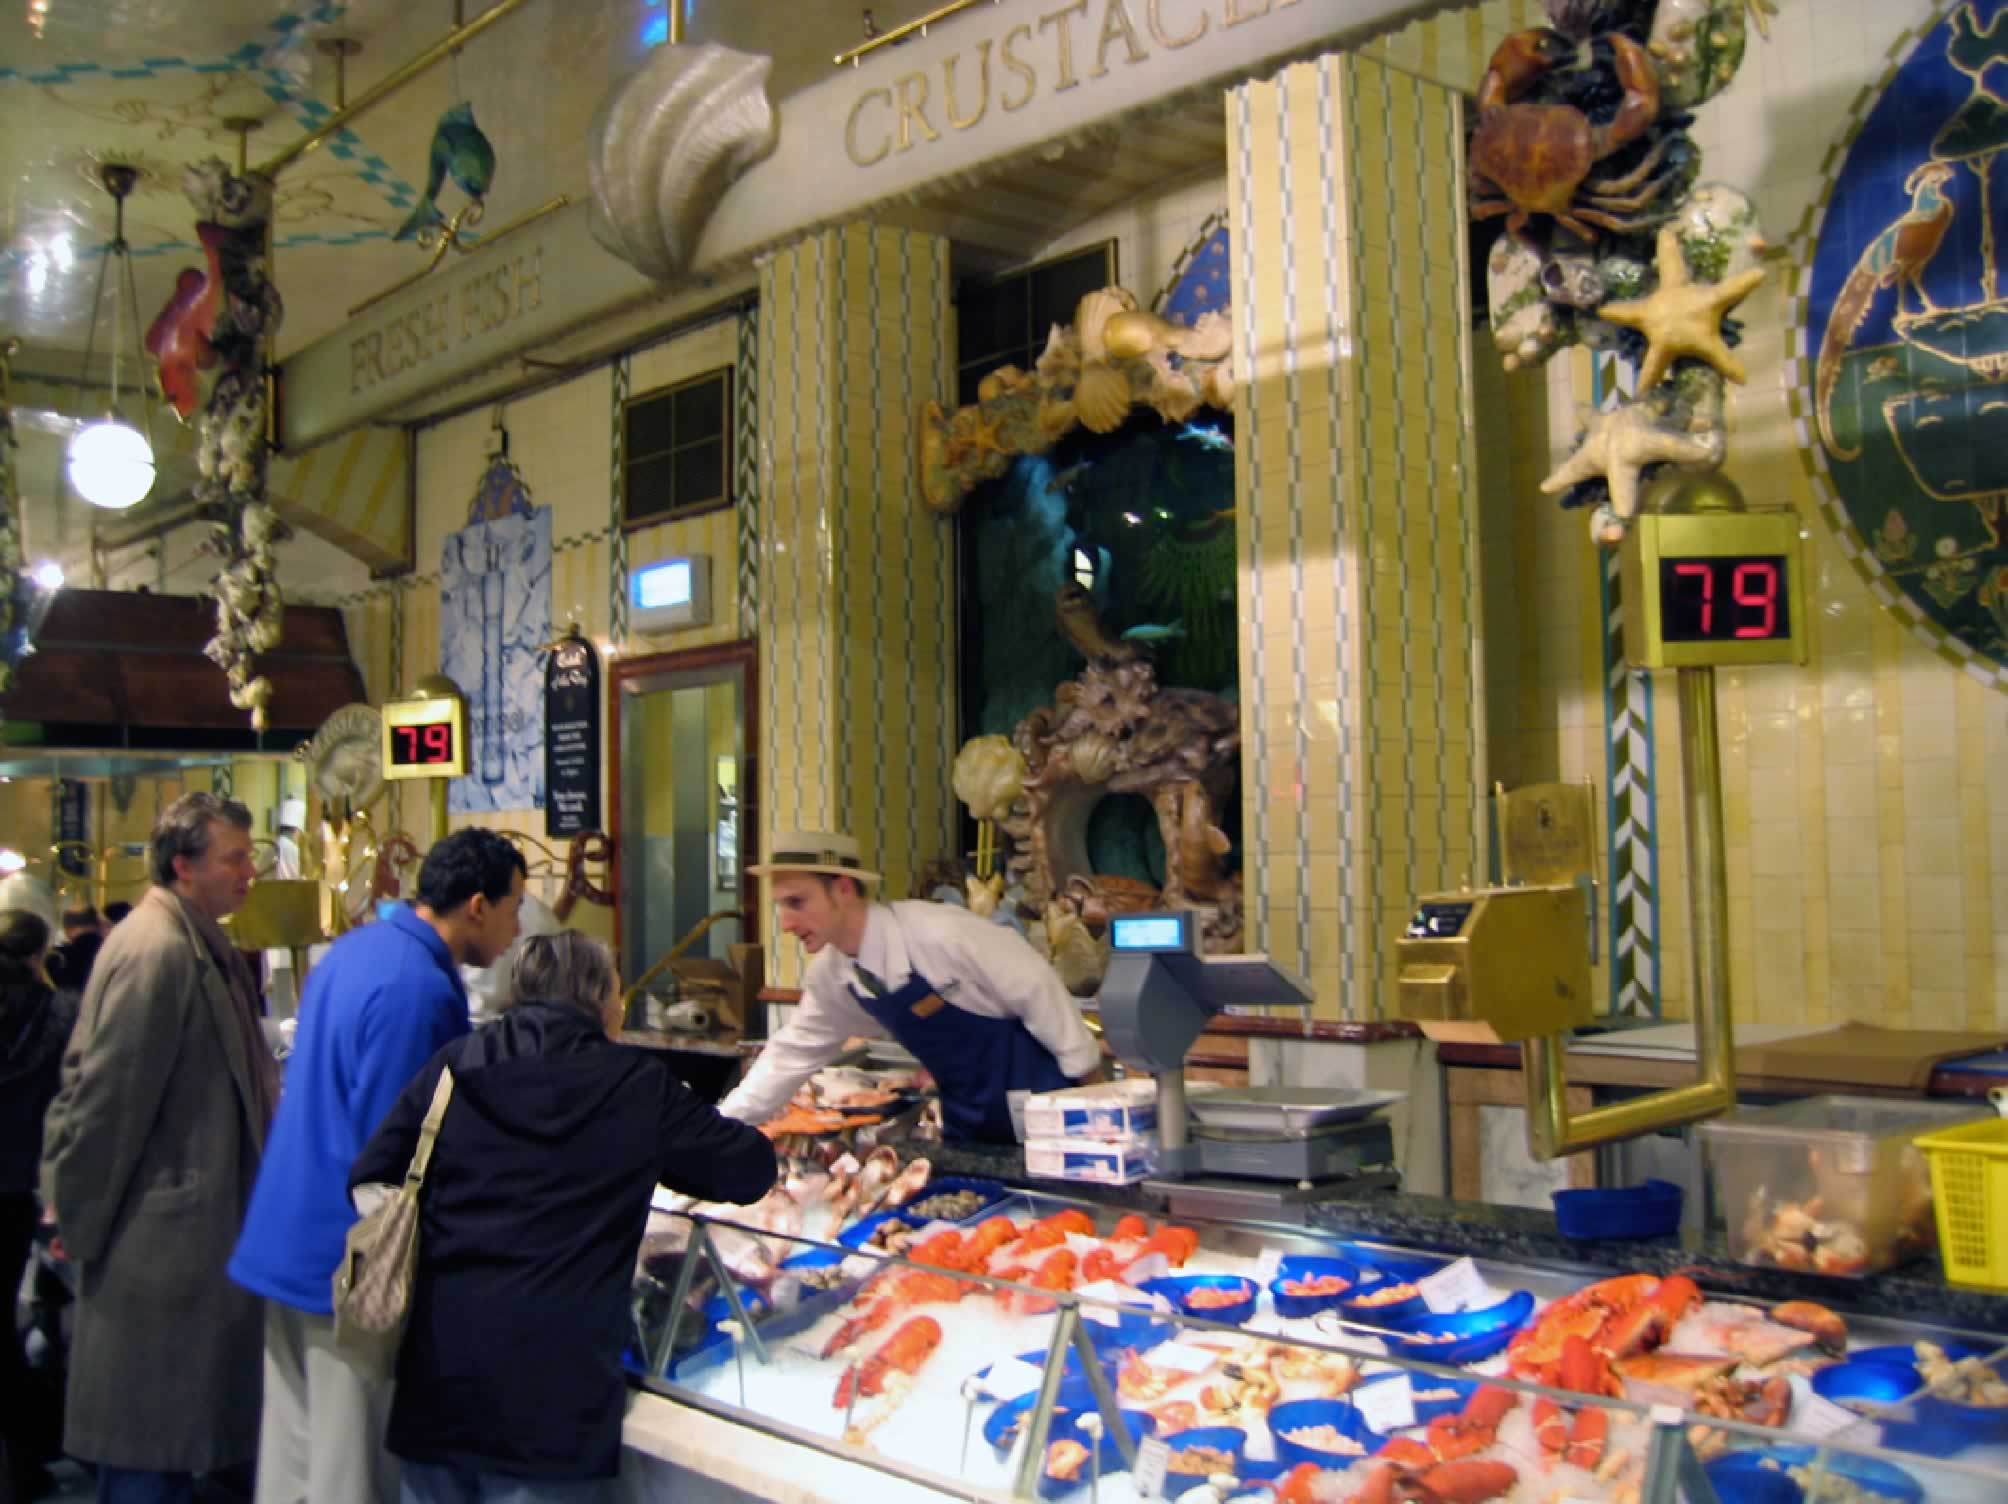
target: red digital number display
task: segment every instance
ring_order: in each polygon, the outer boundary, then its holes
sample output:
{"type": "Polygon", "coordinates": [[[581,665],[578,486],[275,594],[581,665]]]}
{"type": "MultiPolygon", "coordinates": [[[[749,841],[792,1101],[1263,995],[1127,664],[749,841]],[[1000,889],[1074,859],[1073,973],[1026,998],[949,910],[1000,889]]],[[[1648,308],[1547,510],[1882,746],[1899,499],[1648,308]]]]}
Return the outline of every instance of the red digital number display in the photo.
{"type": "Polygon", "coordinates": [[[1661,638],[1668,642],[1772,641],[1791,637],[1786,561],[1782,556],[1723,556],[1660,559],[1661,638]]]}
{"type": "Polygon", "coordinates": [[[454,760],[453,724],[448,722],[392,726],[392,763],[398,766],[426,766],[451,764],[454,760]]]}

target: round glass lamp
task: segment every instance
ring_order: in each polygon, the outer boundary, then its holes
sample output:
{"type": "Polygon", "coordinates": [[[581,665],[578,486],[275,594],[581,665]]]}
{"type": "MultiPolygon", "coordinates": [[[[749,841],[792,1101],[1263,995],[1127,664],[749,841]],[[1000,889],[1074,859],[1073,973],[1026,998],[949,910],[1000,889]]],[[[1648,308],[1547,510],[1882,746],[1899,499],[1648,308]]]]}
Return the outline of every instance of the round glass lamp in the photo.
{"type": "Polygon", "coordinates": [[[154,484],[156,469],[151,445],[138,430],[114,417],[90,424],[75,434],[68,448],[67,473],[71,486],[89,503],[106,509],[123,510],[143,500],[154,484]]]}

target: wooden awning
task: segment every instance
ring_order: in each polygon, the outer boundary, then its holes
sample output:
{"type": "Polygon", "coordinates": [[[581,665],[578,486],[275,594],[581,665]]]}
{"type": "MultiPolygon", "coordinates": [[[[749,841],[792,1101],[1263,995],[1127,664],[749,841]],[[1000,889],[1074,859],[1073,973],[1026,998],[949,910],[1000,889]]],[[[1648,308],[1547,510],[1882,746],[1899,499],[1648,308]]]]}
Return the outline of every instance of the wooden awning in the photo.
{"type": "Polygon", "coordinates": [[[177,745],[284,748],[312,733],[337,707],[365,699],[363,679],[351,658],[342,613],[332,607],[288,606],[280,649],[258,657],[258,668],[272,680],[271,729],[260,738],[251,731],[249,713],[232,706],[225,675],[202,651],[216,625],[212,598],[66,589],[58,595],[36,637],[35,652],[18,667],[12,692],[0,698],[0,711],[9,723],[40,723],[42,745],[173,748],[177,745]]]}

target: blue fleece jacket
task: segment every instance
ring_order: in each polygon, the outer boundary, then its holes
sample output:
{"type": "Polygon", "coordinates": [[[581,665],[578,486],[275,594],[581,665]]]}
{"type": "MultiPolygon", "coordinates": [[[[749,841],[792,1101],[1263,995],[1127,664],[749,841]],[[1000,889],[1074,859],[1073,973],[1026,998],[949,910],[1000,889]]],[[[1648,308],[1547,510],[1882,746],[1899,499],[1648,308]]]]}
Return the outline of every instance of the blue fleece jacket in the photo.
{"type": "Polygon", "coordinates": [[[331,1283],[350,1226],[357,1220],[346,1188],[351,1165],[403,1089],[439,1048],[471,1030],[466,990],[450,953],[436,931],[405,904],[390,916],[341,937],[310,974],[301,1003],[296,1048],[287,1065],[283,1091],[244,1226],[227,1272],[242,1287],[304,1312],[332,1314],[331,1283]]]}

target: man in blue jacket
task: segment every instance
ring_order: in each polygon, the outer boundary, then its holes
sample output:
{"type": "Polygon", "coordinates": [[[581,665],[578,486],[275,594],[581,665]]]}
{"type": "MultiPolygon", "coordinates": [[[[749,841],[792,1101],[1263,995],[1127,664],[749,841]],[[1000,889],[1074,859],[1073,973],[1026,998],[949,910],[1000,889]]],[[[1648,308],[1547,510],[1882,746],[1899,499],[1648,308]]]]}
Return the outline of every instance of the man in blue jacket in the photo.
{"type": "Polygon", "coordinates": [[[300,1025],[271,1137],[229,1273],[239,1285],[267,1299],[264,1385],[255,1504],[396,1504],[397,1466],[383,1447],[390,1385],[367,1380],[345,1362],[333,1344],[331,1282],[355,1215],[346,1189],[351,1165],[406,1084],[442,1046],[470,1032],[470,1017],[459,966],[488,967],[516,937],[527,867],[518,849],[491,831],[467,828],[435,844],[419,871],[417,902],[340,938],[310,974],[300,1005],[300,1025]]]}

